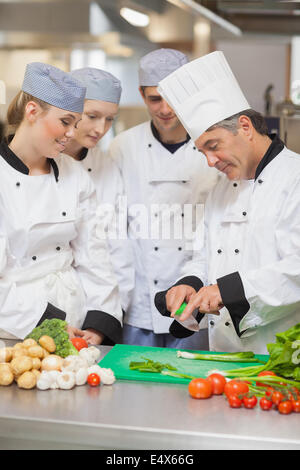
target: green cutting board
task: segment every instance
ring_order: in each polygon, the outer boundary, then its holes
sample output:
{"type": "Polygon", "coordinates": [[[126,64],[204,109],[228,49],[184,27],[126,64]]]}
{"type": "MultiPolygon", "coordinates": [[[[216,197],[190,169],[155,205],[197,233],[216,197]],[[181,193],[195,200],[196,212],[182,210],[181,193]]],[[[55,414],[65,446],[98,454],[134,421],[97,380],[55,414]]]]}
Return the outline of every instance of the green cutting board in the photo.
{"type": "MultiPolygon", "coordinates": [[[[177,372],[198,377],[205,377],[210,370],[215,369],[224,371],[241,367],[245,367],[259,365],[259,363],[245,363],[231,362],[231,363],[211,361],[185,359],[177,357],[177,349],[168,348],[148,347],[118,344],[111,349],[99,363],[101,367],[113,369],[116,379],[127,380],[174,383],[180,383],[184,384],[188,383],[190,379],[177,378],[156,373],[141,372],[136,370],[130,370],[129,365],[131,361],[137,361],[144,360],[140,357],[142,356],[158,362],[167,363],[177,368],[177,372]]],[[[267,362],[269,356],[265,355],[256,355],[255,357],[262,361],[267,362]]],[[[195,351],[187,350],[190,352],[195,352],[209,355],[210,351],[195,351]]],[[[223,355],[225,353],[213,353],[223,355]]]]}

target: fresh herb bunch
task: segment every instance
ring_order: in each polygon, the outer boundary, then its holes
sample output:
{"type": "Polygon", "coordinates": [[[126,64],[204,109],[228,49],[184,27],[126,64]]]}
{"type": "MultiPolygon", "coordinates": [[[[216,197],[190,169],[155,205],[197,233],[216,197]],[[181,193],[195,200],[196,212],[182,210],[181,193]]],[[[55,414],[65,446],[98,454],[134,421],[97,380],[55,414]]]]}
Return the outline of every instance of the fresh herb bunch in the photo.
{"type": "MultiPolygon", "coordinates": [[[[263,366],[257,366],[228,370],[226,372],[226,376],[230,377],[255,376],[265,370],[270,370],[282,377],[289,378],[299,381],[300,379],[300,363],[298,363],[297,354],[297,346],[300,350],[300,343],[296,344],[300,339],[300,322],[284,332],[276,334],[276,342],[267,344],[267,348],[270,356],[268,362],[263,366]]],[[[299,354],[299,360],[300,358],[300,352],[299,354]]]]}
{"type": "Polygon", "coordinates": [[[33,329],[32,332],[25,338],[31,338],[38,342],[40,338],[44,335],[50,336],[54,340],[56,347],[55,354],[64,358],[70,355],[78,355],[78,351],[69,340],[69,336],[66,330],[67,326],[67,322],[59,319],[45,319],[41,325],[33,329]]]}

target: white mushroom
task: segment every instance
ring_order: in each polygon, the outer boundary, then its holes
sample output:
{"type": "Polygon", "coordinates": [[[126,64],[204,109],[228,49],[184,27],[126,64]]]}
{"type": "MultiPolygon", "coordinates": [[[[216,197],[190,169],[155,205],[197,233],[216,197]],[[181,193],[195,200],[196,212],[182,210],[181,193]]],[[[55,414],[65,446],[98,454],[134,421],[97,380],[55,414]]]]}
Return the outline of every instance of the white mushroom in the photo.
{"type": "Polygon", "coordinates": [[[40,390],[46,390],[50,389],[52,381],[51,377],[49,376],[49,372],[43,371],[37,381],[37,388],[40,390]]]}
{"type": "Polygon", "coordinates": [[[79,356],[74,356],[69,355],[71,356],[66,357],[63,362],[62,369],[64,371],[68,371],[77,372],[79,369],[88,367],[88,362],[83,358],[79,356]]]}
{"type": "Polygon", "coordinates": [[[94,373],[100,376],[101,371],[102,369],[99,365],[95,364],[91,366],[88,369],[88,374],[90,374],[94,373]]]}
{"type": "Polygon", "coordinates": [[[101,351],[96,347],[95,346],[91,346],[87,349],[92,358],[93,357],[95,363],[96,361],[96,364],[99,360],[101,355],[101,351]]]}
{"type": "Polygon", "coordinates": [[[75,375],[73,372],[69,371],[65,371],[60,373],[57,380],[58,386],[61,389],[68,390],[74,387],[75,385],[75,375]]]}
{"type": "Polygon", "coordinates": [[[100,376],[101,382],[104,385],[109,385],[113,384],[116,380],[114,373],[112,370],[112,369],[107,368],[103,368],[99,367],[100,371],[96,373],[100,376]]]}
{"type": "Polygon", "coordinates": [[[79,352],[79,356],[87,361],[89,367],[95,363],[94,357],[94,353],[95,354],[93,350],[90,352],[88,351],[92,348],[82,348],[79,352]]]}
{"type": "Polygon", "coordinates": [[[87,378],[89,374],[87,368],[80,368],[75,374],[75,382],[77,386],[83,385],[87,382],[87,378]]]}
{"type": "Polygon", "coordinates": [[[49,376],[51,381],[51,385],[50,388],[53,389],[57,389],[59,388],[58,383],[58,379],[61,373],[60,371],[54,370],[50,370],[52,371],[48,371],[49,376]]]}

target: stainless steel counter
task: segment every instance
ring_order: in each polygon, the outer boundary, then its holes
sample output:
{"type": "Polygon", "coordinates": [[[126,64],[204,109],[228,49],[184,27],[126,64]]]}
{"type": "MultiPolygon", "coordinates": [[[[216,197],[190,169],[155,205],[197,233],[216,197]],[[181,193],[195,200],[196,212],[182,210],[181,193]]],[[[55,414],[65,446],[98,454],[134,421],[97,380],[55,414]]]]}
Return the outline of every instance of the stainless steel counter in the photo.
{"type": "MultiPolygon", "coordinates": [[[[111,386],[102,386],[95,388],[85,385],[68,391],[60,390],[21,390],[14,384],[8,387],[0,387],[0,449],[164,449],[172,450],[204,449],[300,449],[300,415],[295,413],[287,416],[281,415],[276,411],[264,412],[258,406],[252,410],[230,408],[223,397],[216,397],[206,400],[197,400],[190,398],[185,385],[162,384],[145,382],[118,381],[111,386]]],[[[109,351],[110,347],[100,347],[103,355],[109,351]]]]}

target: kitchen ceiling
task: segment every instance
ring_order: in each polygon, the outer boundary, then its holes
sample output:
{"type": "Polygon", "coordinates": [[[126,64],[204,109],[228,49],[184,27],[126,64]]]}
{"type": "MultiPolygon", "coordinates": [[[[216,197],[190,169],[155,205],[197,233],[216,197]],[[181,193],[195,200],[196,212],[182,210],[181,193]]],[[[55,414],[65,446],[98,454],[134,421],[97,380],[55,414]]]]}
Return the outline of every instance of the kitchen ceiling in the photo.
{"type": "Polygon", "coordinates": [[[240,28],[245,33],[269,34],[280,35],[300,35],[300,1],[290,0],[204,0],[206,1],[195,0],[200,4],[208,8],[240,28]]]}
{"type": "Polygon", "coordinates": [[[0,48],[29,47],[47,46],[52,47],[72,46],[77,43],[84,44],[106,44],[110,37],[117,43],[132,47],[139,44],[143,47],[151,47],[152,43],[163,44],[181,42],[187,44],[193,42],[193,24],[202,18],[209,23],[213,39],[222,37],[235,37],[242,33],[246,34],[287,36],[300,35],[300,1],[284,0],[147,0],[0,0],[0,48]],[[134,8],[150,16],[150,27],[138,28],[131,25],[120,16],[120,7],[134,8]],[[93,4],[99,7],[102,17],[97,27],[92,29],[91,8],[93,4]]]}

